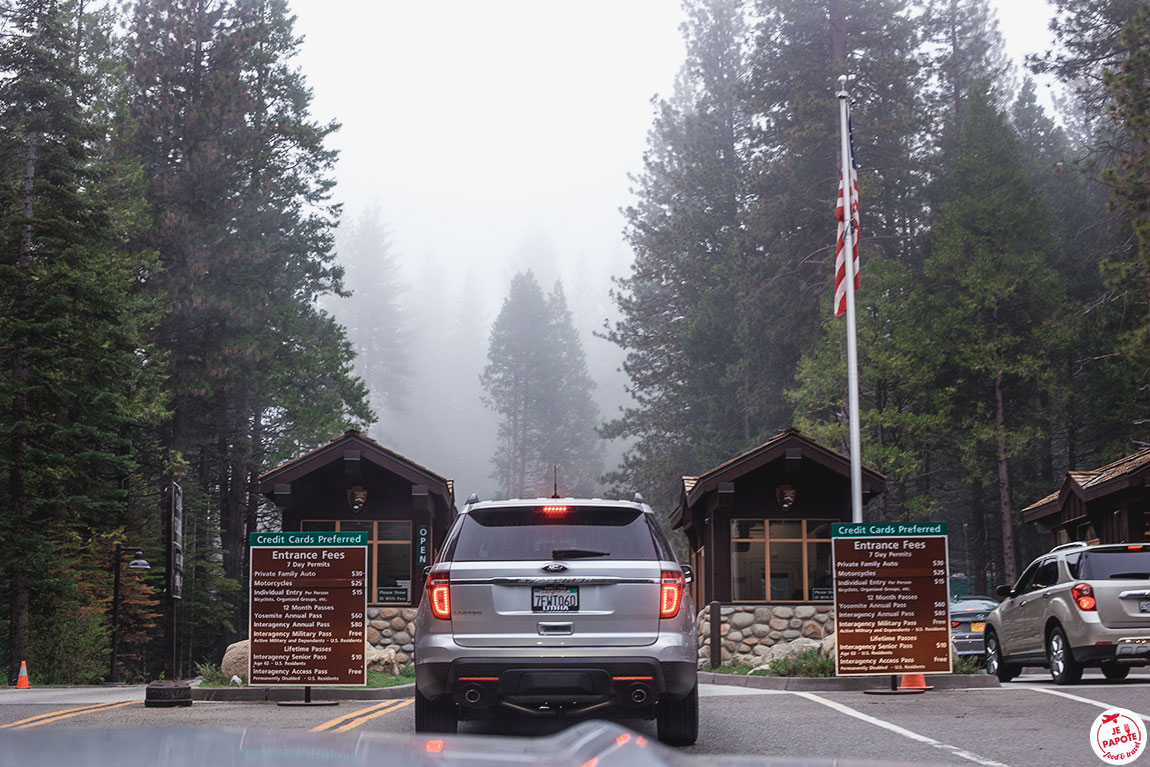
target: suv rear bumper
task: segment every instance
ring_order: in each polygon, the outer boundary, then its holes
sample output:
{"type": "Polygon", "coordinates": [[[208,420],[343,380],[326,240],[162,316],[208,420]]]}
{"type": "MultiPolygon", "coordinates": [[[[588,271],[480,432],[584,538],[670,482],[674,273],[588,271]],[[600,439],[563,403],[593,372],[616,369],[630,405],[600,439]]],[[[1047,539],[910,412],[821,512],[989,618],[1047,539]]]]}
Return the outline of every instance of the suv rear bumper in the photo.
{"type": "Polygon", "coordinates": [[[1118,661],[1129,662],[1133,665],[1143,665],[1150,664],[1150,638],[1143,637],[1123,638],[1111,644],[1097,644],[1072,647],[1073,657],[1080,663],[1090,663],[1114,660],[1118,661]]]}
{"type": "Polygon", "coordinates": [[[463,657],[450,662],[416,663],[416,686],[425,697],[434,698],[449,694],[458,705],[483,708],[516,701],[539,702],[545,699],[608,703],[622,707],[643,708],[653,705],[662,694],[685,697],[697,685],[697,667],[691,662],[671,662],[639,657],[583,657],[553,658],[533,657],[505,658],[463,657]]]}

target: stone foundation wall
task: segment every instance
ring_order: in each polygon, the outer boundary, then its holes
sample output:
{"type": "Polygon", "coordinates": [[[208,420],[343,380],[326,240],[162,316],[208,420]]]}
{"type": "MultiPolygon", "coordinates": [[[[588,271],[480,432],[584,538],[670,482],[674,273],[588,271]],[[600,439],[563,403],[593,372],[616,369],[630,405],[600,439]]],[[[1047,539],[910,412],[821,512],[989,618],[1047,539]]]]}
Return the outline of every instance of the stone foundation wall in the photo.
{"type": "MultiPolygon", "coordinates": [[[[720,626],[721,656],[723,664],[761,665],[773,646],[803,638],[819,641],[834,633],[834,618],[832,605],[725,605],[720,608],[720,626]]],[[[704,606],[697,616],[699,631],[699,648],[698,655],[700,668],[708,666],[711,655],[711,627],[709,606],[704,606]]]]}
{"type": "Polygon", "coordinates": [[[418,611],[414,608],[369,607],[367,611],[366,642],[381,649],[394,646],[396,653],[396,659],[403,667],[411,663],[416,631],[415,619],[418,611]]]}

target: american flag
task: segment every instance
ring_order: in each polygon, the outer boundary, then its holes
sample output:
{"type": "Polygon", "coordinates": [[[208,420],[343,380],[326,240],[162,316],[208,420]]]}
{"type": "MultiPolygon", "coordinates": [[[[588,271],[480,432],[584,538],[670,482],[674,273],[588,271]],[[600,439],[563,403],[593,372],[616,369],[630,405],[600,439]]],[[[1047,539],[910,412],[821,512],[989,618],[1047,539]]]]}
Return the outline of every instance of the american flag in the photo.
{"type": "MultiPolygon", "coordinates": [[[[841,171],[836,210],[837,232],[835,277],[835,316],[842,315],[846,310],[846,264],[844,250],[845,226],[844,203],[844,187],[841,171]]],[[[852,191],[850,205],[853,241],[853,249],[854,290],[858,291],[860,283],[858,245],[859,228],[858,182],[854,159],[853,126],[849,130],[850,142],[850,179],[852,191]]]]}

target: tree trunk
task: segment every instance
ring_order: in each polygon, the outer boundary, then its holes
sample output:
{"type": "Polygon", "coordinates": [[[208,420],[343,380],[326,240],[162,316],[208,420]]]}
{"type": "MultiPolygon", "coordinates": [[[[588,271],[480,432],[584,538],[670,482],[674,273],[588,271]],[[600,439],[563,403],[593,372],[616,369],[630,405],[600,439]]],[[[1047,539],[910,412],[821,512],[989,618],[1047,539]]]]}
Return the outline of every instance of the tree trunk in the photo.
{"type": "MultiPolygon", "coordinates": [[[[27,357],[29,344],[27,332],[23,331],[14,339],[12,369],[11,420],[9,488],[13,518],[11,560],[10,625],[10,682],[15,683],[21,660],[27,660],[30,649],[30,600],[28,578],[28,550],[27,540],[31,512],[27,472],[28,432],[27,426],[28,412],[27,385],[29,374],[27,357]]],[[[34,133],[28,137],[24,182],[22,213],[25,221],[21,228],[20,246],[16,266],[22,277],[13,308],[14,317],[26,318],[31,300],[31,270],[34,235],[31,219],[34,213],[34,188],[37,170],[38,148],[38,135],[34,133]]]]}
{"type": "Polygon", "coordinates": [[[843,0],[828,0],[827,7],[832,39],[832,52],[836,74],[847,74],[847,36],[845,18],[843,8],[843,0]]]}
{"type": "Polygon", "coordinates": [[[1013,583],[1016,575],[1011,496],[1006,445],[1005,416],[1004,396],[1001,371],[995,376],[996,418],[996,451],[1000,509],[1002,520],[1002,532],[1004,573],[1008,582],[1013,583]]]}
{"type": "Polygon", "coordinates": [[[983,502],[983,488],[980,480],[974,479],[970,486],[970,525],[963,543],[968,547],[967,558],[975,578],[974,589],[975,593],[987,594],[992,587],[987,578],[988,551],[986,531],[985,508],[983,502]]]}

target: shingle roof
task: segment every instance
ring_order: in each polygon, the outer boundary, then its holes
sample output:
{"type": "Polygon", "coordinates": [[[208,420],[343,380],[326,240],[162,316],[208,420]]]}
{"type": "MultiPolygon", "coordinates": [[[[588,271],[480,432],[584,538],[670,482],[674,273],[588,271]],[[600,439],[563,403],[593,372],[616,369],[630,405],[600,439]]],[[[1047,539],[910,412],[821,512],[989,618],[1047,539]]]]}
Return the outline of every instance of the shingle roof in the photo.
{"type": "Polygon", "coordinates": [[[1068,489],[1082,497],[1089,499],[1104,494],[1105,487],[1109,484],[1130,476],[1150,466],[1150,447],[1096,469],[1068,471],[1059,490],[1022,509],[1022,513],[1031,516],[1030,521],[1046,514],[1031,514],[1047,507],[1051,507],[1058,503],[1064,491],[1068,489]]]}

